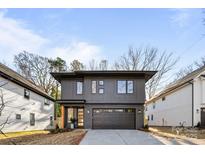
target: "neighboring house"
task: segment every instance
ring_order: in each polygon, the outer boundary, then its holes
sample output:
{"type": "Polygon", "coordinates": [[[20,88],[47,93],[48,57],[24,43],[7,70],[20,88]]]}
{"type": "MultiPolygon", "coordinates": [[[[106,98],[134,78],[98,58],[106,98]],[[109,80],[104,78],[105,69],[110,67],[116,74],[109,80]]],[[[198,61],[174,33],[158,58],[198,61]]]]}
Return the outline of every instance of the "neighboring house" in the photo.
{"type": "Polygon", "coordinates": [[[178,126],[182,125],[187,126],[196,126],[200,124],[201,126],[205,126],[205,67],[202,67],[184,77],[173,84],[169,86],[163,91],[146,102],[145,107],[145,116],[148,121],[148,125],[153,126],[178,126]]]}
{"type": "Polygon", "coordinates": [[[3,127],[3,132],[16,132],[20,131],[39,130],[50,129],[54,128],[53,124],[54,112],[54,100],[46,93],[41,89],[14,71],[4,65],[0,63],[0,96],[2,100],[0,100],[0,107],[3,101],[5,102],[5,106],[3,110],[0,114],[0,129],[3,127]],[[5,125],[1,125],[7,121],[8,118],[8,122],[5,125]]]}
{"type": "Polygon", "coordinates": [[[153,71],[113,71],[83,71],[67,72],[51,73],[55,79],[61,83],[61,100],[56,101],[61,104],[62,124],[62,128],[69,128],[71,125],[71,117],[77,120],[75,126],[87,129],[137,129],[143,127],[144,122],[143,119],[144,115],[145,91],[145,83],[157,72],[153,71]]]}

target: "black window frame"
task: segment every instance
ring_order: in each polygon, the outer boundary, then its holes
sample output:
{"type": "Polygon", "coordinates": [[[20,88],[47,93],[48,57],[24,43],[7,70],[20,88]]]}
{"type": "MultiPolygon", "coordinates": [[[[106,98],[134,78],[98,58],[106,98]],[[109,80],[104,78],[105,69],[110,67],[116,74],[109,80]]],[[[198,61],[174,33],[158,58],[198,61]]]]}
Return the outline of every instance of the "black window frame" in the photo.
{"type": "Polygon", "coordinates": [[[76,94],[79,95],[83,95],[83,81],[76,81],[76,94]],[[82,89],[81,93],[78,93],[78,83],[81,83],[82,85],[82,89]]]}
{"type": "Polygon", "coordinates": [[[35,113],[30,113],[30,126],[35,126],[35,113]]]}
{"type": "Polygon", "coordinates": [[[155,120],[154,119],[154,115],[152,113],[151,117],[151,121],[155,120]]]}
{"type": "Polygon", "coordinates": [[[30,90],[29,90],[25,88],[24,91],[24,98],[29,99],[30,99],[30,90]],[[28,91],[28,95],[27,97],[27,93],[28,91]]]}
{"type": "Polygon", "coordinates": [[[134,92],[134,80],[117,80],[117,94],[133,94],[134,92]],[[119,87],[119,81],[125,81],[125,93],[119,93],[118,89],[119,87]],[[132,81],[130,82],[132,82],[132,92],[128,92],[128,82],[132,81]]]}
{"type": "Polygon", "coordinates": [[[92,80],[91,83],[91,93],[93,94],[97,94],[97,89],[98,91],[97,86],[97,82],[98,84],[97,80],[92,80]],[[95,82],[95,93],[93,90],[93,82],[95,82]]]}
{"type": "Polygon", "coordinates": [[[21,114],[16,114],[16,120],[21,120],[21,114]]]}
{"type": "Polygon", "coordinates": [[[104,94],[104,89],[105,88],[99,88],[98,91],[99,94],[103,94],[104,94]],[[100,90],[103,90],[103,92],[101,93],[100,92],[100,90]]]}

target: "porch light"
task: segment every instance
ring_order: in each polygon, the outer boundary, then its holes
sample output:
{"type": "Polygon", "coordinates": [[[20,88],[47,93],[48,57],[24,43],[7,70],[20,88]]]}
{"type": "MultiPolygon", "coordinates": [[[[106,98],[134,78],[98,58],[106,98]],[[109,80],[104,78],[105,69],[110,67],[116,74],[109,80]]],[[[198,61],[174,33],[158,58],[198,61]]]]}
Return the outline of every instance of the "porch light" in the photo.
{"type": "Polygon", "coordinates": [[[199,109],[196,109],[197,115],[199,113],[199,109]]]}

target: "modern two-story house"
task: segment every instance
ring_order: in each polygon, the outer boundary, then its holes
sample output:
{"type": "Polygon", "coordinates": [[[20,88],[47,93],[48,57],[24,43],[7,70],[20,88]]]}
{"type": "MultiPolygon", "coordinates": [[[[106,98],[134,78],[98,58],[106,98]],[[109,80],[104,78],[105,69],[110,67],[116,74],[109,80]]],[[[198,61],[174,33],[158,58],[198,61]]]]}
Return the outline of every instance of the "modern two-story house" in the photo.
{"type": "Polygon", "coordinates": [[[61,104],[62,120],[62,128],[69,128],[72,121],[72,118],[76,119],[76,127],[82,127],[86,129],[137,129],[143,127],[144,119],[143,121],[144,116],[145,88],[145,83],[157,72],[153,71],[110,71],[86,71],[64,72],[55,72],[51,73],[56,80],[61,83],[61,100],[56,101],[61,104]]]}

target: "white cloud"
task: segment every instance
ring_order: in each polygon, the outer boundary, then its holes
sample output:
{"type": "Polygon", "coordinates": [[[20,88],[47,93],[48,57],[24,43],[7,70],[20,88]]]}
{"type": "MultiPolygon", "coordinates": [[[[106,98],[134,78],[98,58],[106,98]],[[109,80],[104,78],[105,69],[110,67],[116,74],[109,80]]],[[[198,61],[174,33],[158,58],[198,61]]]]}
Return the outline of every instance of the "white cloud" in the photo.
{"type": "MultiPolygon", "coordinates": [[[[74,41],[70,43],[69,43],[67,47],[57,47],[55,48],[51,51],[52,55],[52,56],[56,56],[61,57],[67,61],[69,64],[72,60],[76,59],[79,60],[84,63],[88,64],[88,62],[92,59],[98,59],[98,60],[102,58],[101,50],[100,47],[92,44],[87,43],[87,42],[74,41]]],[[[48,55],[49,57],[49,54],[48,55]]]]}
{"type": "Polygon", "coordinates": [[[189,9],[172,9],[173,12],[174,10],[174,14],[171,18],[171,21],[172,23],[177,25],[178,26],[182,28],[188,25],[190,17],[191,17],[191,14],[189,9]]]}
{"type": "Polygon", "coordinates": [[[40,35],[36,33],[30,29],[26,26],[24,21],[20,21],[12,18],[6,17],[6,10],[0,10],[0,61],[4,61],[10,65],[12,64],[13,60],[13,56],[24,50],[30,52],[39,54],[43,56],[47,56],[53,58],[57,57],[58,56],[64,59],[65,59],[69,64],[72,59],[77,59],[85,63],[94,58],[100,59],[101,55],[102,56],[101,52],[100,47],[89,43],[84,41],[76,41],[68,42],[66,47],[58,46],[60,45],[56,44],[56,47],[53,47],[54,42],[51,40],[40,35]]]}

